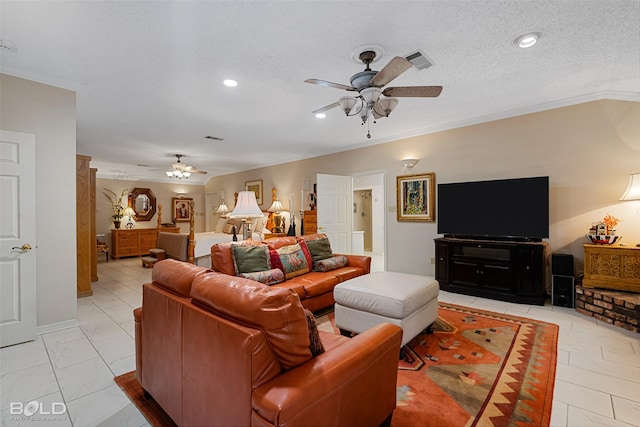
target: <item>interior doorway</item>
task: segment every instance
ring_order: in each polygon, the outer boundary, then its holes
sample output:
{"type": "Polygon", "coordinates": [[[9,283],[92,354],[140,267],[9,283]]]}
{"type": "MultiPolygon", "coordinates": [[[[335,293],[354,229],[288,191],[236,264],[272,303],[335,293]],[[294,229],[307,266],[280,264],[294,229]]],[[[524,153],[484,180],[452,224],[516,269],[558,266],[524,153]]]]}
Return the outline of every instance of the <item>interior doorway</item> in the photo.
{"type": "Polygon", "coordinates": [[[362,233],[364,253],[372,257],[372,271],[384,271],[386,267],[385,244],[385,199],[384,172],[366,172],[361,174],[353,175],[353,229],[355,242],[358,233],[362,233]]]}

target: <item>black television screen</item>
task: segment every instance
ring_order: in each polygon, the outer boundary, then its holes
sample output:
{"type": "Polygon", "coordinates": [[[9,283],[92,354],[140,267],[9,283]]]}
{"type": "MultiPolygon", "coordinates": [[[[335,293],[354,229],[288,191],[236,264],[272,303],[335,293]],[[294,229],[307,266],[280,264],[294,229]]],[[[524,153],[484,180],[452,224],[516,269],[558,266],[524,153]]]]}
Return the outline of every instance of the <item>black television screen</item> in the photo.
{"type": "Polygon", "coordinates": [[[437,201],[437,230],[439,234],[458,237],[493,237],[535,240],[549,237],[549,177],[544,177],[525,178],[442,184],[438,184],[437,201]]]}

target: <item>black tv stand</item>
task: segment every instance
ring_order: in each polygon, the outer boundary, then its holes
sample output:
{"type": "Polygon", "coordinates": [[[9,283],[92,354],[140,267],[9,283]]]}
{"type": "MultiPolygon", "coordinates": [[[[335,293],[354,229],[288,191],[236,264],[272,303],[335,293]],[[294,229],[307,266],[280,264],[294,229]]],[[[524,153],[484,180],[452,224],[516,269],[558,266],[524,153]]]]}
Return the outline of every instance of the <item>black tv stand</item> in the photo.
{"type": "Polygon", "coordinates": [[[457,239],[473,240],[486,241],[497,241],[520,242],[541,242],[542,238],[521,237],[501,236],[488,236],[466,235],[448,234],[444,234],[444,238],[457,239]]]}
{"type": "Polygon", "coordinates": [[[441,290],[511,302],[544,305],[546,297],[545,286],[545,275],[546,243],[504,240],[450,237],[435,238],[436,254],[436,278],[440,285],[441,290]]]}

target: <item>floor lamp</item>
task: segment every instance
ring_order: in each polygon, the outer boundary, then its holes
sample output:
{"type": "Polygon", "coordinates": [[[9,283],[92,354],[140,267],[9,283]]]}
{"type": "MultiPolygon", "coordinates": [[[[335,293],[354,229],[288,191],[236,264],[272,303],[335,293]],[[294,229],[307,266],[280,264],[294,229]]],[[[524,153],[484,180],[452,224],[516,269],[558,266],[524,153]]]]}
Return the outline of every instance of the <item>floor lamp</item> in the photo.
{"type": "Polygon", "coordinates": [[[251,191],[242,191],[238,193],[238,199],[235,208],[229,215],[230,218],[238,218],[242,219],[243,227],[243,240],[251,239],[250,225],[247,221],[247,219],[254,218],[258,218],[264,216],[264,214],[259,207],[256,200],[255,192],[251,191]]]}

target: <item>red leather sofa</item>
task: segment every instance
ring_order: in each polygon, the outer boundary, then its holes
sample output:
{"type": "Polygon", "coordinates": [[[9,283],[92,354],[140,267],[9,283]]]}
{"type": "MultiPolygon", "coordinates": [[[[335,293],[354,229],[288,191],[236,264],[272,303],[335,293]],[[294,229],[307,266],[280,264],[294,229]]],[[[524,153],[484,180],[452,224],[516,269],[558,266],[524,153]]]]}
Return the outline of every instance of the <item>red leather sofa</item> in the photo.
{"type": "MultiPolygon", "coordinates": [[[[271,286],[291,289],[298,295],[303,305],[311,311],[316,311],[330,306],[335,303],[333,296],[333,290],[336,285],[346,280],[370,273],[371,260],[370,256],[350,255],[344,254],[348,261],[348,265],[331,271],[322,272],[312,271],[271,286]]],[[[236,274],[231,247],[232,243],[219,243],[211,247],[211,266],[215,271],[234,276],[236,274]]],[[[274,238],[254,243],[267,245],[269,249],[276,250],[285,246],[295,244],[300,240],[305,241],[322,239],[328,237],[324,234],[312,234],[299,237],[290,236],[274,238]]]]}
{"type": "Polygon", "coordinates": [[[394,324],[384,323],[352,338],[319,331],[325,352],[315,356],[311,354],[308,321],[298,295],[288,288],[267,286],[248,279],[217,273],[205,268],[170,259],[157,262],[152,271],[152,283],[143,284],[143,306],[135,310],[136,374],[142,386],[179,426],[375,426],[389,423],[396,403],[396,380],[402,330],[394,324]]]}

